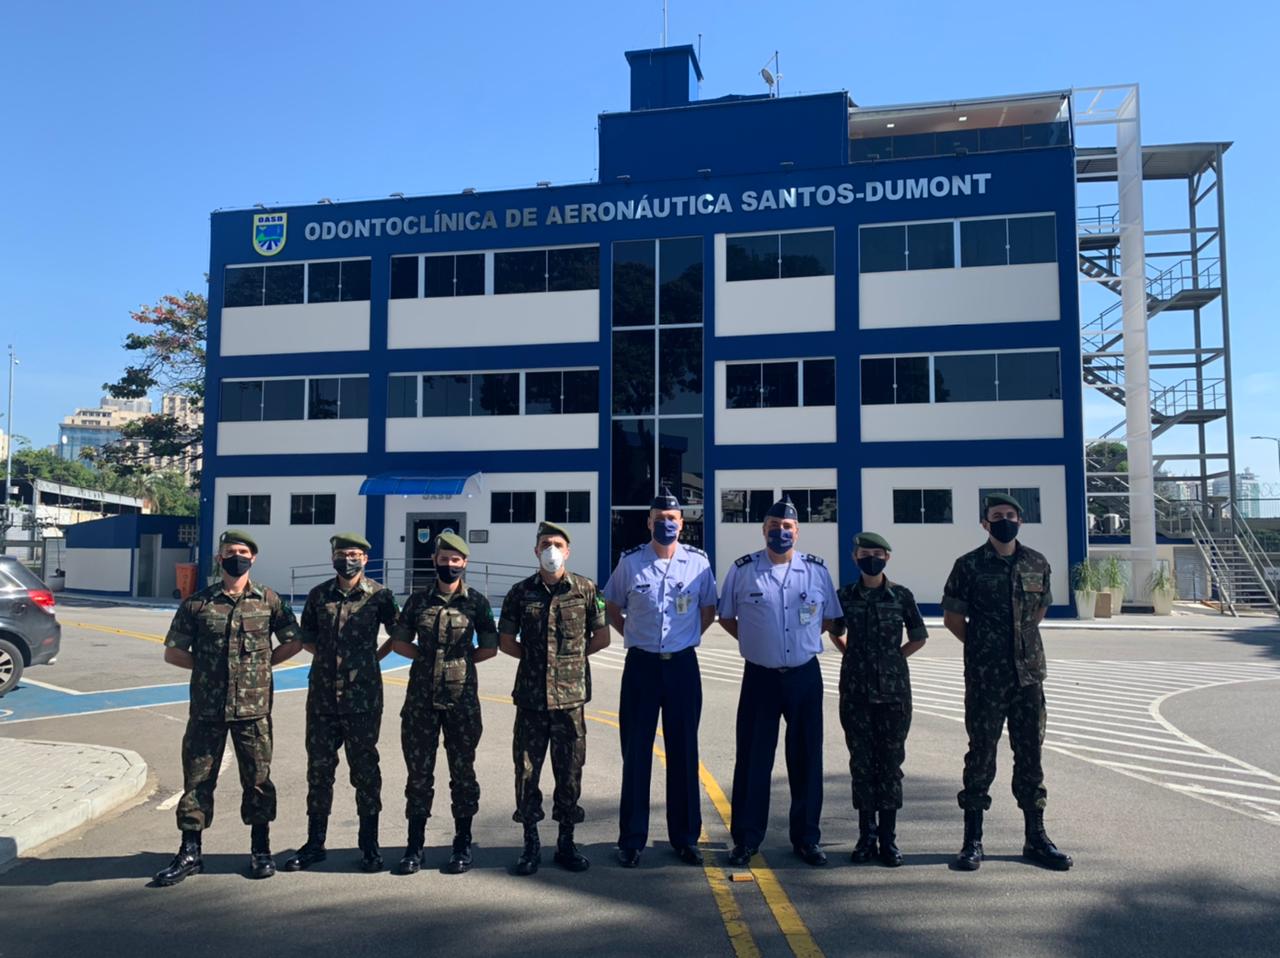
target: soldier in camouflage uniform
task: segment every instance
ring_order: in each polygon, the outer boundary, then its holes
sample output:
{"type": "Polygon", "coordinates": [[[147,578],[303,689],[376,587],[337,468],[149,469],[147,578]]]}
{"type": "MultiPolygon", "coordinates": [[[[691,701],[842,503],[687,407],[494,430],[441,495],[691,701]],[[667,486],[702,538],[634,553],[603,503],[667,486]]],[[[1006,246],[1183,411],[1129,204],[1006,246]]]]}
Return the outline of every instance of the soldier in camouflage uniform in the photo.
{"type": "Polygon", "coordinates": [[[503,603],[499,626],[501,650],[520,660],[512,696],[517,709],[514,732],[516,810],[512,819],[524,825],[524,850],[515,867],[518,875],[533,875],[540,863],[540,844],[537,823],[544,817],[539,779],[549,743],[554,777],[553,818],[560,824],[555,861],[570,871],[585,871],[590,863],[578,850],[574,841],[574,826],[585,818],[579,800],[586,745],[584,706],[592,694],[587,657],[608,646],[610,637],[604,602],[592,580],[568,573],[569,533],[561,526],[545,521],[538,526],[535,550],[541,570],[511,587],[503,603]]]}
{"type": "Polygon", "coordinates": [[[897,867],[904,861],[896,845],[896,816],[902,805],[902,767],[912,715],[910,676],[905,659],[926,644],[927,631],[911,590],[890,581],[883,572],[891,557],[891,547],[883,537],[870,531],[855,536],[853,558],[861,573],[857,581],[838,590],[838,597],[847,629],[846,638],[832,637],[843,653],[839,687],[839,712],[850,755],[853,805],[859,814],[859,839],[850,857],[854,863],[864,863],[877,855],[888,867],[897,867]]]}
{"type": "Polygon", "coordinates": [[[1043,683],[1046,677],[1045,655],[1038,626],[1051,605],[1050,566],[1043,555],[1017,542],[1023,507],[1011,495],[991,494],[984,500],[981,523],[989,536],[987,543],[957,559],[945,587],[942,603],[945,625],[964,645],[965,721],[970,743],[964,762],[963,788],[957,795],[966,820],[963,846],[952,867],[961,870],[976,870],[983,860],[982,831],[984,811],[990,807],[989,787],[995,776],[997,747],[1006,718],[1014,758],[1012,790],[1025,819],[1024,858],[1058,871],[1071,868],[1072,859],[1057,849],[1045,832],[1043,815],[1046,801],[1041,755],[1046,718],[1043,683]]]}
{"type": "Polygon", "coordinates": [[[182,747],[184,791],[177,807],[177,824],[182,833],[181,847],[169,866],[154,877],[156,885],[173,885],[202,870],[201,832],[212,824],[215,789],[228,734],[236,755],[242,787],[241,818],[251,829],[251,877],[268,878],[276,872],[269,845],[269,824],[276,816],[276,790],[269,776],[272,753],[272,666],[296,654],[302,647],[298,624],[287,602],[272,590],[250,581],[249,572],[259,548],[247,533],[228,529],[218,540],[222,580],[191,595],[178,607],[165,640],[165,662],[193,671],[190,683],[190,712],[182,747]],[[270,643],[273,632],[279,644],[273,651],[270,643]]]}
{"type": "Polygon", "coordinates": [[[436,583],[429,588],[414,593],[407,601],[392,634],[395,651],[413,660],[408,689],[402,711],[402,747],[407,769],[406,789],[407,845],[397,870],[402,874],[413,874],[422,867],[426,825],[434,799],[434,768],[442,730],[450,776],[451,809],[455,822],[455,834],[447,873],[461,874],[472,866],[472,818],[478,812],[480,791],[474,768],[475,754],[483,730],[475,664],[497,655],[498,638],[490,603],[484,594],[466,584],[462,577],[470,555],[464,539],[452,532],[442,532],[437,539],[434,556],[436,583]]]}
{"type": "Polygon", "coordinates": [[[398,611],[392,592],[363,574],[371,544],[357,533],[341,533],[330,538],[332,564],[337,575],[311,589],[300,617],[304,648],[314,656],[310,669],[306,721],[308,838],[283,867],[292,872],[324,860],[328,818],[331,811],[339,747],[345,747],[351,782],[356,791],[362,870],[373,873],[383,866],[378,842],[381,778],[377,745],[381,726],[383,694],[379,661],[391,651],[390,639],[378,646],[379,627],[392,628],[398,611]]]}

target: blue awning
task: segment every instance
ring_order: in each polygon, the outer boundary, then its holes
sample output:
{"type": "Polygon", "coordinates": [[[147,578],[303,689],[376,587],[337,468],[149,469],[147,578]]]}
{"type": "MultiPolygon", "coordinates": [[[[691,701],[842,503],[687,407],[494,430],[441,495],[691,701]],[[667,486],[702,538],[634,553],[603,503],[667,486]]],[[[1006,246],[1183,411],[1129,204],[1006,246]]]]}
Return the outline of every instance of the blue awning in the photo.
{"type": "Polygon", "coordinates": [[[454,496],[460,494],[469,480],[479,474],[461,475],[437,475],[410,473],[390,473],[366,478],[360,487],[359,495],[417,495],[454,496]]]}

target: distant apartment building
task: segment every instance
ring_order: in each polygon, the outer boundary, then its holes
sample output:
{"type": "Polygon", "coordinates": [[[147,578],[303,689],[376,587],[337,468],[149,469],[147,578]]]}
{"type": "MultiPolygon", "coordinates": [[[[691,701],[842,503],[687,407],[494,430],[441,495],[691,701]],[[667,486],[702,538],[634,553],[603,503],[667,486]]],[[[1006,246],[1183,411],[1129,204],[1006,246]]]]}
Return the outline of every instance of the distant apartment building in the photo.
{"type": "MultiPolygon", "coordinates": [[[[1256,474],[1247,469],[1235,477],[1235,491],[1236,515],[1242,518],[1256,518],[1260,517],[1261,484],[1256,474]]],[[[1212,496],[1226,498],[1229,494],[1227,476],[1213,479],[1211,486],[1212,496]]]]}
{"type": "Polygon", "coordinates": [[[78,408],[71,414],[65,417],[59,427],[59,454],[63,459],[80,460],[86,450],[99,448],[122,438],[122,427],[129,422],[137,420],[151,414],[152,405],[149,399],[118,399],[103,397],[98,408],[78,408]]]}

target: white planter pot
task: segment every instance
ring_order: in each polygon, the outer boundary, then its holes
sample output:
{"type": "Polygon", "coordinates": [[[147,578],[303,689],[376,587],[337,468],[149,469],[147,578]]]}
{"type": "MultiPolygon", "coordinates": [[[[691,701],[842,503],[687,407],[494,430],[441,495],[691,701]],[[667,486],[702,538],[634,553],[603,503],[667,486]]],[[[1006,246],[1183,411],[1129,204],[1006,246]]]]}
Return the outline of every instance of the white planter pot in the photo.
{"type": "Polygon", "coordinates": [[[1125,590],[1124,586],[1117,588],[1113,588],[1108,590],[1111,594],[1111,614],[1114,616],[1121,613],[1125,590]]]}
{"type": "Polygon", "coordinates": [[[1080,620],[1093,620],[1095,617],[1095,608],[1097,593],[1090,591],[1075,591],[1074,595],[1077,611],[1077,618],[1080,620]]]}
{"type": "Polygon", "coordinates": [[[1154,612],[1157,615],[1171,615],[1173,606],[1173,596],[1163,592],[1158,592],[1152,591],[1151,596],[1154,612]]]}

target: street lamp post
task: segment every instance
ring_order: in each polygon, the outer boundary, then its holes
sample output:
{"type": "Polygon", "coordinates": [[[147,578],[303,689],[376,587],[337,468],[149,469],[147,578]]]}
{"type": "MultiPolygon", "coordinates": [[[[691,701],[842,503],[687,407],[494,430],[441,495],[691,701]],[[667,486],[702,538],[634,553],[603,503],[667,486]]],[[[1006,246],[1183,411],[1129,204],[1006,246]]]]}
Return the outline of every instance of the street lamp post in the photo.
{"type": "Polygon", "coordinates": [[[0,515],[0,555],[6,554],[11,511],[10,502],[12,483],[12,460],[14,440],[13,421],[14,369],[19,364],[13,345],[9,343],[8,405],[6,419],[9,436],[6,453],[5,480],[0,515]]]}

